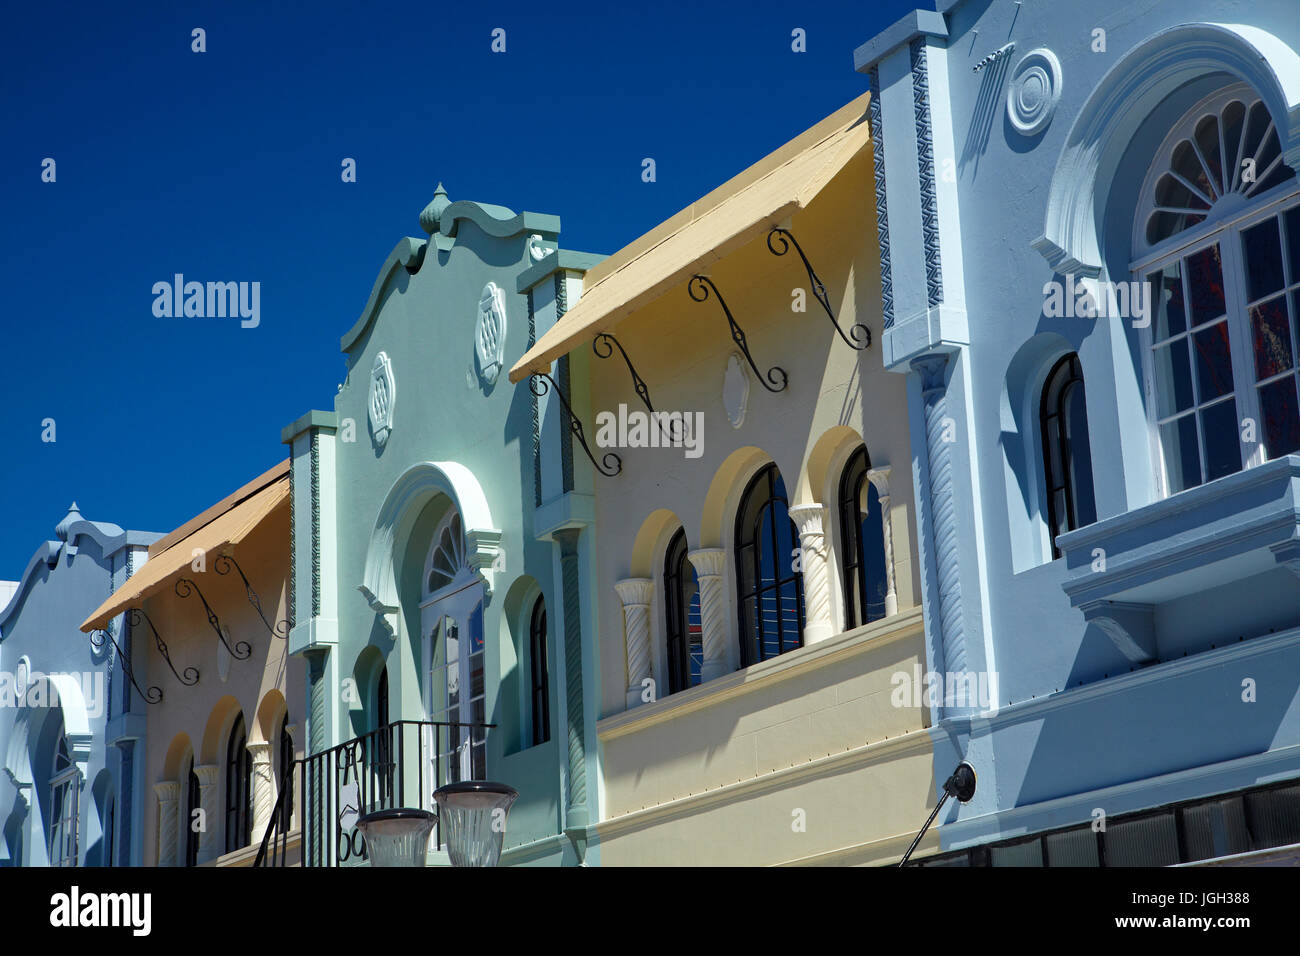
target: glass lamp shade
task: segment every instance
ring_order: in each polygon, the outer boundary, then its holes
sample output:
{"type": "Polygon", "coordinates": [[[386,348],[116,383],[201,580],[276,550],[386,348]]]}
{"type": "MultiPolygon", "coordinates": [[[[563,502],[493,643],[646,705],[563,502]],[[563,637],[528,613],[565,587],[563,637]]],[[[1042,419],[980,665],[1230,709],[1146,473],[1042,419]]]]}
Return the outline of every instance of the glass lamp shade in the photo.
{"type": "Polygon", "coordinates": [[[371,867],[425,867],[429,837],[437,821],[437,815],[420,809],[398,808],[379,810],[362,816],[356,824],[364,836],[371,867]]]}
{"type": "Polygon", "coordinates": [[[508,811],[518,796],[517,790],[503,784],[481,781],[466,781],[440,787],[434,792],[450,859],[454,866],[493,867],[499,863],[508,811]]]}

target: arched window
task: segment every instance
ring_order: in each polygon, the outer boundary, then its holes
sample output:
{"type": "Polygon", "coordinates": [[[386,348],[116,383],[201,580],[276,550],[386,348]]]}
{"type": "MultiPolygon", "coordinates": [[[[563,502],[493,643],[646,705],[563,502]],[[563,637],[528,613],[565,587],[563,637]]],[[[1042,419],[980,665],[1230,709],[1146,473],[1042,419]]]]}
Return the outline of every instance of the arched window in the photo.
{"type": "Polygon", "coordinates": [[[386,665],[381,668],[376,684],[375,693],[373,745],[373,759],[376,777],[376,806],[391,807],[395,792],[396,762],[393,758],[394,743],[390,720],[390,704],[389,675],[386,665]]]}
{"type": "Polygon", "coordinates": [[[388,727],[390,723],[389,698],[389,677],[386,664],[382,669],[377,682],[376,699],[376,728],[388,727]]]}
{"type": "Polygon", "coordinates": [[[532,742],[535,746],[550,740],[549,685],[547,641],[547,614],[543,597],[539,596],[534,605],[530,622],[530,671],[532,734],[532,742]]]}
{"type": "Polygon", "coordinates": [[[50,780],[51,794],[51,813],[49,849],[49,865],[57,867],[74,867],[78,865],[79,847],[79,810],[80,772],[72,758],[66,735],[60,735],[54,758],[50,780]]]}
{"type": "Polygon", "coordinates": [[[1202,100],[1176,125],[1158,152],[1144,187],[1134,235],[1134,278],[1150,283],[1151,324],[1144,331],[1149,411],[1165,494],[1174,493],[1300,449],[1300,404],[1297,393],[1297,321],[1300,317],[1300,194],[1293,171],[1283,162],[1276,128],[1263,102],[1248,87],[1238,85],[1202,100]]]}
{"type": "Polygon", "coordinates": [[[795,569],[796,530],[788,515],[788,498],[782,478],[775,465],[769,464],[755,475],[743,493],[736,523],[736,545],[742,666],[747,666],[802,646],[804,613],[801,575],[795,569]]]}
{"type": "Polygon", "coordinates": [[[838,497],[841,534],[842,574],[846,630],[884,617],[887,580],[885,565],[883,514],[876,487],[867,479],[871,461],[864,444],[850,456],[841,477],[838,497]]]}
{"type": "Polygon", "coordinates": [[[295,758],[293,738],[289,730],[290,722],[287,712],[281,721],[278,739],[278,757],[277,778],[287,790],[281,803],[280,820],[281,831],[289,832],[293,808],[293,777],[291,772],[286,775],[286,771],[291,771],[295,758]]]}
{"type": "Polygon", "coordinates": [[[201,806],[200,787],[199,780],[193,766],[193,758],[190,759],[184,781],[185,799],[181,824],[184,834],[185,867],[196,867],[201,833],[195,828],[194,811],[201,806]]]}
{"type": "Polygon", "coordinates": [[[670,541],[666,552],[664,570],[665,606],[665,630],[667,641],[668,671],[668,693],[674,693],[700,683],[703,660],[698,578],[694,567],[687,557],[688,545],[684,528],[679,528],[670,541]]]}
{"type": "Polygon", "coordinates": [[[252,772],[251,757],[247,748],[247,736],[243,715],[239,714],[228,739],[226,774],[226,825],[225,852],[237,851],[251,843],[251,784],[252,772]]]}
{"type": "Polygon", "coordinates": [[[1058,535],[1096,522],[1096,514],[1083,375],[1077,354],[1071,353],[1058,361],[1048,374],[1040,399],[1040,425],[1043,454],[1048,523],[1053,556],[1061,556],[1055,542],[1058,535]]]}

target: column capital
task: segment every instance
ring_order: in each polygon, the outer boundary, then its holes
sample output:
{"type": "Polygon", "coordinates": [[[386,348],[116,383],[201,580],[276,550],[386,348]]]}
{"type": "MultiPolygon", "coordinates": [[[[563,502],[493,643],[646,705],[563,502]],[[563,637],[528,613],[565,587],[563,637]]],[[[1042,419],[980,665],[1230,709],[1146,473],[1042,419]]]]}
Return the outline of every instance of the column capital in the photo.
{"type": "Polygon", "coordinates": [[[192,768],[198,780],[201,788],[216,786],[219,780],[219,767],[216,765],[203,765],[192,768]]]}
{"type": "Polygon", "coordinates": [[[617,581],[614,586],[622,604],[625,608],[633,606],[649,606],[653,595],[654,583],[650,578],[630,578],[617,581]]]}
{"type": "Polygon", "coordinates": [[[705,548],[687,552],[687,557],[701,577],[717,577],[723,574],[726,562],[726,550],[721,548],[705,548]]]}
{"type": "Polygon", "coordinates": [[[258,741],[249,741],[246,745],[252,759],[255,763],[264,762],[270,762],[271,746],[268,741],[260,740],[258,741]]]}
{"type": "Polygon", "coordinates": [[[912,359],[911,366],[920,376],[923,391],[941,390],[946,386],[945,377],[948,360],[948,354],[944,352],[931,352],[912,359]]]}
{"type": "Polygon", "coordinates": [[[876,489],[879,497],[888,497],[890,493],[889,484],[890,480],[891,468],[888,464],[883,466],[875,467],[869,469],[866,474],[867,479],[876,489]]]}
{"type": "Polygon", "coordinates": [[[811,503],[789,507],[788,512],[789,516],[796,526],[800,535],[819,535],[824,534],[826,511],[825,507],[819,503],[811,503]]]}
{"type": "Polygon", "coordinates": [[[155,792],[160,802],[174,802],[178,800],[180,791],[180,783],[173,781],[164,781],[155,784],[154,787],[155,792]]]}

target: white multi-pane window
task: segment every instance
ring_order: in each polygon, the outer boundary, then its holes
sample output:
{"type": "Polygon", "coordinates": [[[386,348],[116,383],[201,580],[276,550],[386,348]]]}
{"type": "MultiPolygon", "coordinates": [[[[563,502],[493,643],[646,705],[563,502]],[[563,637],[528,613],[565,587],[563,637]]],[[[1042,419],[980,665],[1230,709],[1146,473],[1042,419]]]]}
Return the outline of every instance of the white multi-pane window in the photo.
{"type": "Polygon", "coordinates": [[[1300,449],[1300,403],[1297,391],[1297,329],[1300,318],[1300,191],[1293,171],[1284,163],[1275,126],[1264,103],[1246,86],[1236,86],[1204,99],[1185,115],[1159,149],[1144,187],[1134,235],[1134,278],[1150,282],[1152,314],[1143,349],[1154,450],[1164,494],[1172,494],[1300,449]]]}
{"type": "Polygon", "coordinates": [[[78,862],[79,842],[79,807],[80,773],[76,765],[71,759],[66,737],[61,736],[55,756],[50,784],[51,790],[49,856],[50,865],[57,867],[76,867],[78,862]]]}

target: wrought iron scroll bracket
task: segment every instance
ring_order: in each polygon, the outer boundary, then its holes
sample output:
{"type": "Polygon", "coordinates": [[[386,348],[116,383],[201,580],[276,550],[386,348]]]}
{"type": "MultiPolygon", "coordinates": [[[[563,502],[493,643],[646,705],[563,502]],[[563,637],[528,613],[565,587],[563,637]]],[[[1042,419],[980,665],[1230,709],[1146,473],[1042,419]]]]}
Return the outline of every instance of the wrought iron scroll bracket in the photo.
{"type": "Polygon", "coordinates": [[[219,575],[227,575],[233,566],[243,583],[249,603],[255,609],[263,623],[272,636],[286,640],[292,625],[290,621],[281,619],[273,627],[264,613],[260,598],[252,586],[242,569],[232,556],[222,553],[214,561],[213,567],[219,575]]]}
{"type": "Polygon", "coordinates": [[[856,350],[863,350],[869,347],[872,341],[871,330],[865,325],[860,323],[852,325],[848,336],[841,328],[830,305],[824,284],[817,275],[805,253],[791,232],[781,226],[771,229],[767,237],[767,247],[776,256],[784,256],[792,243],[802,261],[810,281],[814,295],[824,309],[836,331],[845,342],[856,350]],[[774,244],[774,240],[782,245],[779,249],[774,244]]]}
{"type": "MultiPolygon", "coordinates": [[[[648,387],[633,365],[625,349],[611,333],[600,332],[596,335],[592,342],[593,352],[602,359],[610,358],[613,353],[613,348],[617,347],[629,370],[636,393],[651,414],[652,420],[655,420],[655,410],[652,404],[648,387]]],[[[660,416],[659,421],[660,431],[670,443],[678,439],[664,428],[664,420],[660,416]]]]}
{"type": "Polygon", "coordinates": [[[186,686],[195,686],[199,681],[199,670],[191,666],[184,669],[183,673],[178,673],[171,659],[168,646],[163,640],[151,619],[142,608],[132,608],[127,611],[132,628],[139,627],[141,620],[147,623],[154,636],[156,647],[166,663],[179,682],[186,686]]]}
{"type": "Polygon", "coordinates": [[[788,386],[788,377],[784,369],[775,365],[764,375],[759,369],[748,347],[746,335],[734,318],[727,304],[710,278],[701,274],[696,274],[688,281],[688,293],[695,302],[704,302],[709,298],[710,290],[717,299],[725,314],[734,341],[741,350],[760,383],[769,391],[774,393],[782,391],[788,386]]]}
{"type": "Polygon", "coordinates": [[[98,649],[103,647],[105,638],[112,643],[116,650],[124,672],[142,698],[149,704],[159,704],[164,696],[160,687],[150,686],[147,692],[142,689],[135,676],[126,655],[109,630],[105,628],[90,632],[90,638],[92,645],[98,649]],[[101,635],[98,639],[95,635],[101,635]]]}
{"type": "Polygon", "coordinates": [[[567,417],[571,434],[577,439],[593,466],[605,477],[614,477],[622,471],[622,462],[620,456],[613,452],[606,452],[602,457],[602,462],[597,462],[586,440],[582,424],[573,412],[558,385],[547,372],[534,372],[529,384],[530,390],[536,397],[543,397],[552,387],[567,417]]]}
{"type": "Polygon", "coordinates": [[[232,656],[239,660],[246,660],[251,657],[252,651],[251,645],[245,641],[239,641],[232,647],[222,632],[219,618],[213,610],[194,581],[187,578],[179,578],[174,586],[175,592],[180,598],[187,598],[192,593],[196,594],[202,603],[208,623],[218,638],[232,656]]]}

